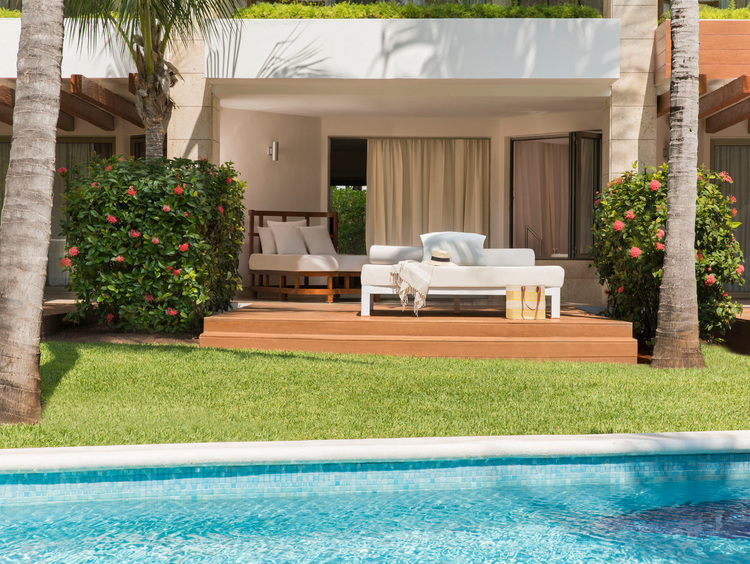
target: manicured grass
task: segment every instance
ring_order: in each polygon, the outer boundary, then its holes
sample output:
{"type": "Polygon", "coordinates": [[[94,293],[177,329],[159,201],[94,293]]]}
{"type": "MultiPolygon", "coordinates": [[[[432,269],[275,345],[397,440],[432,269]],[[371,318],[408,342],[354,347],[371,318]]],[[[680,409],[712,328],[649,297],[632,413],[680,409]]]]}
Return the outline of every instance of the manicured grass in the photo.
{"type": "Polygon", "coordinates": [[[75,445],[433,436],[688,431],[750,428],[750,357],[736,355],[716,346],[705,347],[707,370],[656,371],[647,366],[410,358],[200,349],[196,347],[94,344],[86,345],[51,342],[42,344],[43,422],[36,426],[0,426],[0,446],[7,448],[75,445]]]}

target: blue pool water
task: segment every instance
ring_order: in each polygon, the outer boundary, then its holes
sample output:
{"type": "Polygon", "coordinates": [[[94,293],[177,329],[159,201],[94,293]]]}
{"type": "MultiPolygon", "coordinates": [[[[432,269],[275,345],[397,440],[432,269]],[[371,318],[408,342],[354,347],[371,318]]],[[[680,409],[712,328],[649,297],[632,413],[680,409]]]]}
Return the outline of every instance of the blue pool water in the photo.
{"type": "MultiPolygon", "coordinates": [[[[248,471],[240,468],[230,482],[243,483],[247,475],[275,481],[280,473],[290,483],[301,477],[309,484],[284,494],[256,485],[233,492],[211,489],[216,471],[203,469],[210,477],[195,479],[196,470],[160,471],[156,482],[192,480],[193,491],[209,491],[211,495],[142,495],[146,481],[144,471],[130,471],[114,479],[105,472],[89,472],[86,483],[101,486],[101,500],[75,492],[64,501],[55,495],[70,489],[74,474],[5,476],[0,481],[0,492],[5,491],[6,501],[0,500],[0,562],[454,562],[530,562],[652,563],[750,562],[750,479],[732,473],[698,472],[699,480],[685,474],[671,481],[663,478],[674,467],[661,460],[655,473],[649,461],[635,461],[640,473],[621,474],[617,461],[601,464],[597,474],[589,464],[590,480],[560,479],[559,465],[530,462],[523,473],[506,475],[491,464],[470,465],[468,470],[460,464],[391,465],[375,478],[360,475],[351,467],[334,466],[333,477],[339,489],[316,490],[315,481],[323,483],[331,473],[320,467],[311,472],[279,468],[248,471]],[[421,477],[439,475],[441,469],[454,475],[453,484],[389,477],[399,488],[384,487],[385,474],[401,475],[417,466],[421,477]],[[476,468],[495,474],[494,480],[477,480],[476,468]],[[8,491],[19,486],[30,495],[10,499],[8,491]],[[527,477],[551,471],[550,481],[527,477]],[[32,494],[46,488],[43,496],[32,494]]],[[[695,457],[676,466],[697,468],[695,457]]],[[[367,464],[364,473],[376,471],[367,464]]]]}

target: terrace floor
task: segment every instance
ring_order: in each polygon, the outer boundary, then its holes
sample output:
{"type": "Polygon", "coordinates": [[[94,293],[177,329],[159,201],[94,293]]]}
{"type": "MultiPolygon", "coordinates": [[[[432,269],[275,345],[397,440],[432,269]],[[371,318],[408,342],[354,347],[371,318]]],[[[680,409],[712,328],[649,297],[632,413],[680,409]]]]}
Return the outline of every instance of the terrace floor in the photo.
{"type": "Polygon", "coordinates": [[[254,301],[235,310],[204,319],[204,331],[200,336],[200,347],[239,348],[344,353],[382,354],[433,357],[494,358],[514,358],[629,363],[636,364],[638,357],[637,341],[632,339],[632,324],[602,317],[573,306],[562,306],[561,318],[532,321],[506,319],[502,306],[462,302],[459,314],[453,314],[453,301],[429,300],[417,318],[409,308],[403,313],[399,304],[393,301],[379,303],[370,317],[360,317],[360,302],[342,302],[331,304],[312,302],[254,301]]]}

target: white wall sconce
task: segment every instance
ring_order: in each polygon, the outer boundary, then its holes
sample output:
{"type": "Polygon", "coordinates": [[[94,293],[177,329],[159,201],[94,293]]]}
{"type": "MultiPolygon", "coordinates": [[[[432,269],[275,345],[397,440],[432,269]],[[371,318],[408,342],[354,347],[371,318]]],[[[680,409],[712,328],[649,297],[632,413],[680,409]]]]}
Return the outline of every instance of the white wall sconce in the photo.
{"type": "Polygon", "coordinates": [[[272,161],[278,161],[279,145],[278,141],[273,141],[270,147],[268,147],[268,155],[271,156],[272,161]]]}

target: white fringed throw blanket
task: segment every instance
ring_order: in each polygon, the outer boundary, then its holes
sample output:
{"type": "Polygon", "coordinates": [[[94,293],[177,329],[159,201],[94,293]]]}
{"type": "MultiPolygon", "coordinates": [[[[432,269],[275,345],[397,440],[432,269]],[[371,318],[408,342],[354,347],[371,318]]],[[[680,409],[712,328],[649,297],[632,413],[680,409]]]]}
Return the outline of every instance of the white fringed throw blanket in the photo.
{"type": "Polygon", "coordinates": [[[434,266],[423,262],[411,261],[402,261],[397,264],[393,265],[391,269],[391,277],[393,284],[397,287],[402,306],[403,312],[408,304],[408,298],[409,294],[414,294],[414,312],[417,316],[420,308],[425,305],[426,299],[429,289],[433,272],[434,266]]]}

